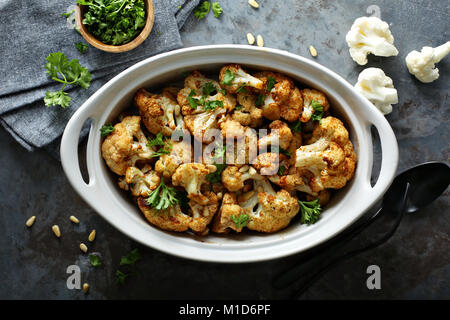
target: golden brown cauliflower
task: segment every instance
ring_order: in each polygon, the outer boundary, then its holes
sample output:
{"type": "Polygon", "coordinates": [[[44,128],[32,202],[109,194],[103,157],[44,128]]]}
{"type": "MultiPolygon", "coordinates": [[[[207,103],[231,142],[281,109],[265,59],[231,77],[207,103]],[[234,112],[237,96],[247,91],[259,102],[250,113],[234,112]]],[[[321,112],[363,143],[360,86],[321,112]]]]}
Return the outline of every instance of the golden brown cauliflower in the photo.
{"type": "Polygon", "coordinates": [[[140,115],[144,124],[148,131],[156,135],[160,132],[166,136],[171,136],[174,130],[178,128],[183,131],[184,125],[180,107],[175,100],[172,99],[169,91],[167,91],[161,95],[149,93],[146,89],[140,88],[137,92],[134,98],[135,104],[138,107],[140,115]]]}
{"type": "Polygon", "coordinates": [[[245,92],[238,92],[237,95],[237,100],[238,104],[234,110],[232,115],[232,119],[239,122],[241,125],[253,127],[257,127],[261,125],[263,121],[263,114],[262,109],[256,108],[255,104],[257,97],[251,93],[245,92]]]}
{"type": "Polygon", "coordinates": [[[276,193],[267,179],[263,180],[258,180],[254,182],[255,187],[253,191],[248,191],[251,193],[243,194],[238,198],[238,203],[244,210],[244,212],[250,216],[250,220],[247,225],[247,228],[256,231],[268,233],[273,233],[287,227],[291,220],[299,211],[299,205],[297,199],[284,190],[277,191],[276,193]]]}
{"type": "Polygon", "coordinates": [[[245,129],[244,136],[240,139],[234,139],[235,141],[233,144],[229,141],[227,141],[226,156],[226,163],[235,165],[239,167],[243,166],[243,165],[252,163],[256,157],[258,152],[257,147],[257,134],[255,130],[247,127],[245,129]]]}
{"type": "Polygon", "coordinates": [[[189,229],[192,219],[189,215],[184,214],[178,204],[171,206],[164,210],[157,210],[147,203],[147,199],[143,197],[139,197],[137,200],[140,209],[144,215],[147,220],[152,224],[164,230],[170,231],[183,232],[189,229]]]}
{"type": "Polygon", "coordinates": [[[288,99],[280,105],[280,117],[288,121],[293,122],[298,121],[302,113],[303,107],[303,99],[301,91],[296,87],[294,87],[290,94],[288,99]]]}
{"type": "Polygon", "coordinates": [[[209,199],[207,203],[203,205],[191,199],[188,204],[190,208],[189,212],[192,219],[191,223],[189,225],[190,229],[194,231],[197,235],[206,235],[209,231],[208,226],[214,217],[218,209],[219,205],[219,200],[217,196],[212,192],[205,192],[204,195],[209,199]]]}
{"type": "Polygon", "coordinates": [[[193,158],[193,148],[191,144],[185,141],[176,142],[172,140],[172,149],[170,154],[162,154],[155,164],[155,171],[161,175],[165,178],[170,179],[180,165],[184,163],[191,163],[193,158]]]}
{"type": "Polygon", "coordinates": [[[296,151],[296,162],[295,167],[299,170],[305,170],[310,171],[313,175],[309,182],[310,187],[315,193],[327,188],[339,189],[345,186],[347,182],[353,177],[356,161],[356,154],[354,153],[353,146],[349,138],[348,132],[340,120],[333,117],[322,118],[322,120],[316,124],[311,138],[308,145],[302,146],[296,151]]]}
{"type": "Polygon", "coordinates": [[[224,139],[228,137],[231,139],[238,138],[236,139],[244,138],[245,136],[245,132],[246,128],[243,126],[237,121],[233,120],[229,117],[226,117],[225,119],[220,125],[222,136],[224,139]]]}
{"type": "Polygon", "coordinates": [[[207,194],[202,194],[201,188],[203,184],[208,184],[207,175],[216,171],[216,167],[213,165],[207,165],[200,163],[186,163],[188,164],[183,164],[178,167],[172,177],[172,182],[174,186],[179,186],[184,187],[188,194],[188,198],[200,204],[205,205],[209,203],[210,199],[207,194]]]}
{"type": "Polygon", "coordinates": [[[238,168],[237,166],[229,165],[224,170],[222,173],[222,182],[227,189],[231,192],[236,192],[244,187],[244,182],[251,179],[254,180],[258,180],[262,179],[262,176],[258,174],[256,170],[252,167],[248,165],[242,166],[244,167],[238,168]]]}
{"type": "Polygon", "coordinates": [[[278,146],[284,150],[288,149],[293,138],[292,132],[288,125],[284,122],[279,120],[274,120],[268,127],[272,130],[268,135],[261,137],[258,141],[258,146],[259,150],[267,150],[269,146],[278,146]]]}
{"type": "Polygon", "coordinates": [[[151,159],[154,152],[151,148],[147,146],[147,139],[141,130],[140,125],[140,116],[128,116],[114,126],[114,131],[106,138],[102,144],[102,155],[108,166],[113,172],[119,175],[124,175],[128,167],[135,166],[136,162],[143,160],[147,160],[151,159]],[[133,141],[135,137],[137,141],[133,141]]]}
{"type": "Polygon", "coordinates": [[[327,98],[325,94],[317,90],[313,89],[302,89],[303,101],[303,106],[302,113],[300,117],[300,121],[304,122],[308,122],[311,118],[314,113],[319,112],[314,109],[314,106],[322,106],[323,112],[327,112],[329,108],[329,103],[327,98]]]}
{"type": "Polygon", "coordinates": [[[246,90],[250,88],[261,89],[263,88],[263,82],[259,79],[250,75],[242,69],[241,65],[237,64],[230,64],[222,67],[219,74],[219,78],[221,86],[231,93],[235,93],[241,88],[246,89],[246,90]]]}
{"type": "Polygon", "coordinates": [[[222,204],[219,212],[214,218],[212,225],[212,231],[216,233],[228,233],[231,229],[237,232],[242,232],[243,226],[238,227],[233,221],[233,216],[236,220],[240,215],[245,214],[244,210],[237,202],[236,195],[233,193],[226,193],[223,197],[222,204]]]}
{"type": "Polygon", "coordinates": [[[125,176],[119,179],[119,187],[125,190],[130,190],[133,196],[137,197],[140,196],[144,197],[148,197],[153,190],[156,189],[160,182],[160,177],[152,169],[150,165],[145,165],[141,170],[135,167],[131,167],[127,168],[125,176]]]}

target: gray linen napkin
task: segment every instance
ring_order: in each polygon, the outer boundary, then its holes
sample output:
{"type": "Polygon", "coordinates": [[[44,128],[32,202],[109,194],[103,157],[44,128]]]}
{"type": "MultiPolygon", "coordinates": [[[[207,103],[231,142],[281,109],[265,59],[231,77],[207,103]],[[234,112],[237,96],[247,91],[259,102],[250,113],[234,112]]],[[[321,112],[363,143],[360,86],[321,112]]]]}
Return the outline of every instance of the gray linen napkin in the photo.
{"type": "Polygon", "coordinates": [[[85,54],[79,53],[75,46],[76,41],[86,42],[72,27],[61,14],[72,10],[76,0],[1,0],[0,5],[0,33],[1,37],[0,54],[1,59],[0,77],[2,81],[0,88],[0,122],[22,146],[31,151],[48,145],[60,137],[68,120],[80,105],[106,82],[114,76],[136,62],[152,55],[182,47],[179,31],[189,15],[201,0],[153,0],[155,12],[155,22],[151,33],[144,43],[134,50],[124,53],[116,54],[103,52],[90,46],[85,54]],[[72,98],[71,106],[63,110],[59,107],[45,107],[43,100],[46,91],[58,90],[60,86],[46,76],[44,67],[47,54],[58,51],[64,52],[70,60],[75,58],[91,72],[93,79],[89,88],[85,90],[78,87],[72,87],[67,90],[72,98]]]}

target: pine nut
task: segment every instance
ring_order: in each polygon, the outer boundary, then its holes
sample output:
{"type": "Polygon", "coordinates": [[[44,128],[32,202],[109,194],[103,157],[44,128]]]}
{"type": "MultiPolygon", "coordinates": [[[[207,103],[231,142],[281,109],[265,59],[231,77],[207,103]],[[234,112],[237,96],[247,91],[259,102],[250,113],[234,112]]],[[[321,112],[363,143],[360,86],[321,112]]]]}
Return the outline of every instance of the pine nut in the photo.
{"type": "Polygon", "coordinates": [[[311,45],[309,48],[310,54],[314,57],[318,56],[317,55],[317,51],[314,46],[311,45]]]}
{"type": "Polygon", "coordinates": [[[249,44],[252,45],[255,43],[255,39],[253,35],[251,33],[247,33],[247,39],[249,44]]]}
{"type": "Polygon", "coordinates": [[[80,250],[84,252],[85,254],[88,250],[88,247],[83,243],[81,243],[80,246],[80,250]]]}
{"type": "Polygon", "coordinates": [[[53,233],[54,233],[56,237],[60,238],[61,234],[60,229],[58,225],[53,225],[52,227],[53,233]]]}
{"type": "Polygon", "coordinates": [[[248,2],[250,6],[252,6],[254,8],[259,8],[259,5],[257,1],[255,0],[249,0],[248,2]]]}
{"type": "Polygon", "coordinates": [[[75,216],[71,216],[69,217],[70,221],[72,221],[74,223],[78,224],[80,222],[75,216]]]}
{"type": "Polygon", "coordinates": [[[88,283],[84,283],[82,287],[84,293],[86,294],[88,292],[89,288],[89,284],[88,283]]]}
{"type": "Polygon", "coordinates": [[[31,227],[34,223],[36,219],[36,216],[34,216],[30,217],[26,222],[26,226],[28,227],[31,227]]]}
{"type": "Polygon", "coordinates": [[[94,228],[89,235],[88,238],[89,241],[92,242],[95,240],[96,235],[96,231],[94,228]]]}
{"type": "Polygon", "coordinates": [[[257,46],[262,47],[264,46],[264,41],[262,36],[261,35],[257,35],[257,46]]]}
{"type": "Polygon", "coordinates": [[[239,169],[239,172],[242,173],[248,171],[249,171],[250,167],[247,165],[245,165],[239,169]]]}

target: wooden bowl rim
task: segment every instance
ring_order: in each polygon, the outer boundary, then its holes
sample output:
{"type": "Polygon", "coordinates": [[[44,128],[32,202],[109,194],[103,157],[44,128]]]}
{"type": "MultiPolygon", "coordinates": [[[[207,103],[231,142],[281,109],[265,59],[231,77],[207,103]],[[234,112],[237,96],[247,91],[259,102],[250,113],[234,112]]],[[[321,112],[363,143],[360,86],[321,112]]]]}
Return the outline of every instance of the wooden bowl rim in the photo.
{"type": "Polygon", "coordinates": [[[146,22],[144,27],[142,31],[131,41],[125,44],[119,45],[112,45],[106,44],[100,41],[93,36],[88,31],[86,27],[82,22],[81,10],[81,6],[77,4],[75,10],[75,15],[76,23],[79,28],[80,32],[82,36],[88,43],[97,48],[103,51],[115,53],[119,53],[129,51],[135,48],[141,44],[149,35],[153,27],[154,23],[154,8],[152,0],[144,0],[146,7],[146,22]]]}

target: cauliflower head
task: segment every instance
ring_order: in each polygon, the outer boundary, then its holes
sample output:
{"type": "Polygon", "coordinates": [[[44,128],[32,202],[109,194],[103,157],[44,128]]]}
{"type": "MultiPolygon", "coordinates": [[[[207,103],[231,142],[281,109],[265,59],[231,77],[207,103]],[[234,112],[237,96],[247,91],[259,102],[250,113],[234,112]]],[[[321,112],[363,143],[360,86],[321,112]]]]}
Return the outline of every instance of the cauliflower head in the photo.
{"type": "Polygon", "coordinates": [[[140,169],[136,167],[131,167],[127,168],[125,176],[119,179],[119,187],[125,190],[131,191],[132,195],[136,197],[140,196],[144,197],[148,197],[153,190],[156,189],[160,182],[160,177],[152,170],[151,166],[147,165],[140,169]]]}
{"type": "Polygon", "coordinates": [[[302,89],[303,100],[303,104],[302,113],[300,117],[300,122],[306,122],[310,121],[313,116],[317,114],[321,114],[328,111],[330,106],[327,98],[325,94],[320,91],[313,89],[302,89]]]}
{"type": "Polygon", "coordinates": [[[231,229],[237,232],[241,232],[244,226],[238,226],[234,223],[233,218],[235,219],[245,213],[243,208],[238,204],[236,196],[234,193],[225,193],[223,197],[222,203],[220,209],[218,213],[214,218],[212,225],[212,231],[216,233],[228,233],[231,229]]]}
{"type": "Polygon", "coordinates": [[[353,146],[349,138],[348,132],[340,120],[333,117],[326,117],[321,122],[316,124],[311,138],[308,142],[309,144],[298,148],[296,152],[296,161],[295,166],[300,174],[304,171],[309,171],[313,176],[309,180],[309,185],[315,193],[327,188],[339,189],[345,186],[348,181],[353,177],[356,163],[356,154],[354,153],[353,146]]]}
{"type": "Polygon", "coordinates": [[[124,175],[128,167],[135,166],[136,162],[142,160],[147,160],[151,159],[154,152],[151,148],[147,146],[147,139],[141,130],[140,125],[140,116],[128,116],[114,126],[114,131],[108,136],[107,136],[102,144],[102,156],[110,169],[115,173],[119,175],[124,175]],[[133,141],[135,137],[137,141],[133,141]]]}
{"type": "Polygon", "coordinates": [[[204,235],[208,234],[209,230],[208,226],[214,217],[218,209],[219,205],[219,200],[217,196],[212,192],[205,192],[205,196],[210,200],[205,204],[200,204],[196,201],[190,200],[188,204],[190,209],[189,210],[190,216],[193,218],[189,225],[190,229],[194,231],[197,235],[204,235]]]}
{"type": "Polygon", "coordinates": [[[394,39],[387,23],[376,17],[360,17],[355,20],[350,30],[346,35],[346,39],[352,59],[360,65],[364,65],[368,63],[367,55],[371,53],[377,56],[389,57],[390,56],[398,56],[398,51],[394,45],[394,39]]]}
{"type": "Polygon", "coordinates": [[[240,65],[236,64],[231,64],[225,66],[221,68],[219,75],[220,84],[230,93],[235,93],[241,88],[248,88],[263,89],[263,81],[251,75],[244,71],[240,65]]]}
{"type": "Polygon", "coordinates": [[[355,86],[355,89],[361,93],[384,114],[388,114],[392,112],[392,104],[398,104],[398,98],[397,91],[394,87],[392,79],[386,75],[380,68],[367,68],[361,72],[358,78],[358,81],[355,86]]]}
{"type": "Polygon", "coordinates": [[[429,83],[434,81],[439,78],[439,72],[438,68],[435,68],[435,64],[438,63],[446,56],[450,53],[450,40],[444,44],[435,48],[430,47],[426,46],[421,49],[421,53],[415,50],[411,52],[407,55],[405,60],[409,71],[412,74],[420,81],[424,83],[429,83]]]}
{"type": "Polygon", "coordinates": [[[257,127],[261,125],[263,121],[263,114],[262,109],[256,107],[255,103],[257,98],[256,96],[247,92],[238,92],[237,95],[237,101],[239,106],[239,110],[237,106],[231,116],[233,120],[237,121],[244,126],[257,127]]]}
{"type": "Polygon", "coordinates": [[[243,194],[238,197],[238,203],[244,210],[245,214],[249,215],[250,220],[247,224],[247,228],[256,231],[268,233],[273,233],[287,227],[291,220],[299,211],[299,205],[297,199],[289,194],[286,190],[281,190],[276,193],[267,179],[254,181],[254,190],[248,192],[243,194]]]}
{"type": "Polygon", "coordinates": [[[193,148],[191,144],[185,141],[176,142],[172,141],[172,149],[170,154],[162,154],[155,164],[155,170],[158,174],[163,176],[165,178],[170,179],[173,175],[179,166],[184,163],[191,163],[193,156],[193,148]]]}
{"type": "Polygon", "coordinates": [[[207,194],[203,194],[201,188],[203,184],[209,184],[207,178],[208,174],[212,173],[216,171],[216,166],[212,165],[207,165],[200,163],[187,163],[179,166],[176,170],[172,177],[172,182],[174,186],[179,186],[184,187],[188,194],[188,198],[194,201],[199,204],[204,205],[208,204],[210,200],[207,194]]]}
{"type": "Polygon", "coordinates": [[[259,150],[266,149],[270,146],[278,146],[284,150],[288,149],[293,138],[293,135],[288,125],[284,122],[279,120],[275,120],[268,126],[271,131],[268,135],[261,137],[258,141],[258,146],[259,150]]]}
{"type": "Polygon", "coordinates": [[[223,170],[222,175],[222,182],[227,189],[227,190],[231,192],[235,192],[244,188],[244,182],[247,180],[258,180],[262,179],[262,176],[258,174],[256,170],[252,167],[248,165],[242,166],[244,167],[238,168],[237,166],[229,165],[223,170]]]}

